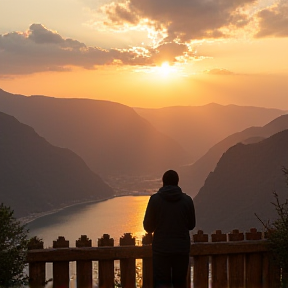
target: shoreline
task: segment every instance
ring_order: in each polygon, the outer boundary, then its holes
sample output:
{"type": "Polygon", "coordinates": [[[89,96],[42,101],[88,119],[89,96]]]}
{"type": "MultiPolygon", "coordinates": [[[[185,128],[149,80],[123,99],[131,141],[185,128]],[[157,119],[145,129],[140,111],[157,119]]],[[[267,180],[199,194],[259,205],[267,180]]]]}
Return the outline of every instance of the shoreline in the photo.
{"type": "Polygon", "coordinates": [[[67,205],[60,208],[56,208],[52,210],[47,211],[38,213],[33,213],[27,216],[22,217],[17,219],[19,221],[23,224],[25,225],[35,220],[48,215],[54,214],[67,208],[83,204],[95,203],[102,202],[115,198],[114,196],[110,198],[106,198],[95,200],[87,200],[82,202],[72,203],[67,205]]]}
{"type": "Polygon", "coordinates": [[[123,194],[119,195],[113,195],[112,197],[108,198],[99,199],[82,201],[81,202],[73,203],[67,205],[60,208],[55,208],[55,209],[43,212],[31,214],[27,216],[16,219],[21,222],[21,224],[27,225],[27,224],[32,222],[35,221],[35,220],[48,215],[54,214],[67,208],[68,208],[79,205],[85,204],[102,202],[116,198],[120,197],[133,196],[133,197],[138,196],[151,196],[151,194],[123,194]]]}

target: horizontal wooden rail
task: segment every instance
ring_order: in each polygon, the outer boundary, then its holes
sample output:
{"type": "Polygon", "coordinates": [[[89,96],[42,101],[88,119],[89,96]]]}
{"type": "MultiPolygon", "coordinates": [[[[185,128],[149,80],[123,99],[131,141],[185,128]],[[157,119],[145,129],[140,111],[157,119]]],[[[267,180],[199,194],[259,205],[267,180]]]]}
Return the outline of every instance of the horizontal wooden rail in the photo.
{"type": "Polygon", "coordinates": [[[217,243],[213,242],[195,243],[191,245],[190,256],[207,256],[227,254],[241,254],[263,252],[267,252],[268,250],[267,240],[260,240],[258,241],[254,240],[252,241],[230,242],[223,242],[217,243]]]}
{"type": "MultiPolygon", "coordinates": [[[[72,261],[89,260],[93,261],[106,260],[117,260],[130,258],[139,259],[152,257],[152,249],[151,245],[145,245],[143,246],[128,246],[106,247],[70,248],[59,248],[41,249],[29,250],[27,257],[27,262],[31,263],[34,262],[44,262],[67,261],[72,261]]],[[[263,252],[268,252],[267,240],[261,240],[257,241],[253,241],[230,242],[216,243],[207,242],[205,243],[194,243],[191,245],[190,256],[205,256],[227,254],[241,254],[263,252]]]]}
{"type": "Polygon", "coordinates": [[[44,262],[67,261],[72,261],[89,260],[93,261],[106,260],[115,260],[131,258],[140,259],[147,257],[152,257],[152,251],[151,246],[144,246],[120,247],[101,247],[79,248],[64,248],[36,250],[29,250],[27,257],[27,262],[44,262]]]}
{"type": "MultiPolygon", "coordinates": [[[[137,282],[137,287],[148,288],[153,287],[152,250],[152,234],[146,234],[142,240],[142,246],[136,246],[136,240],[131,233],[125,233],[120,239],[120,246],[114,247],[114,239],[107,234],[98,239],[98,247],[92,247],[92,240],[83,234],[76,242],[76,247],[69,247],[69,241],[62,236],[53,242],[53,248],[43,249],[43,242],[36,238],[31,242],[26,260],[29,265],[30,283],[31,287],[43,287],[46,278],[45,265],[49,262],[53,262],[53,288],[70,288],[69,262],[76,262],[76,271],[77,287],[84,288],[92,288],[93,265],[97,265],[97,278],[99,288],[115,288],[115,269],[114,260],[120,260],[120,279],[122,287],[129,288],[135,288],[137,282]],[[139,277],[136,267],[136,259],[142,259],[139,277]],[[139,287],[137,280],[141,282],[139,287]]],[[[212,234],[209,242],[209,235],[200,230],[191,237],[193,241],[190,248],[191,264],[187,278],[187,287],[190,287],[192,282],[194,288],[280,288],[281,270],[271,261],[268,242],[264,234],[253,228],[248,232],[244,233],[234,230],[228,234],[224,234],[219,230],[212,234]]]]}

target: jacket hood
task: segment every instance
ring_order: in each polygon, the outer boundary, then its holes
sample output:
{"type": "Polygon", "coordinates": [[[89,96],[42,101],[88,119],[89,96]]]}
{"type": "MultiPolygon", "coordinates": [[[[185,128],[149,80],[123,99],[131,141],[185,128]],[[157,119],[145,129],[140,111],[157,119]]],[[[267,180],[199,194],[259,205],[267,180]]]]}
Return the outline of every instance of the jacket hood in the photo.
{"type": "Polygon", "coordinates": [[[183,194],[181,188],[178,186],[167,185],[160,188],[158,192],[161,197],[167,201],[171,202],[175,202],[181,199],[181,198],[183,194]]]}

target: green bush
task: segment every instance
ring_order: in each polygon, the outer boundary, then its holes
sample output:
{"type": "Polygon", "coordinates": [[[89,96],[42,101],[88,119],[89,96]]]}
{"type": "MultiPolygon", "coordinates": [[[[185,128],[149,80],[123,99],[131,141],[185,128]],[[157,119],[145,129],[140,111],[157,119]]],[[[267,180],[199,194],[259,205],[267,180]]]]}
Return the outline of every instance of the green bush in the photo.
{"type": "MultiPolygon", "coordinates": [[[[284,203],[280,202],[278,194],[274,190],[273,194],[276,201],[272,203],[276,210],[277,214],[277,218],[272,222],[265,223],[257,216],[264,226],[267,232],[268,242],[269,240],[269,246],[273,256],[273,258],[282,270],[282,287],[288,287],[288,197],[284,203]]],[[[287,187],[288,189],[288,169],[283,167],[283,172],[286,177],[287,187]]]]}
{"type": "Polygon", "coordinates": [[[26,284],[28,278],[24,275],[25,261],[27,251],[28,239],[28,230],[25,229],[25,225],[21,225],[21,223],[13,216],[14,212],[11,208],[6,206],[2,202],[0,205],[0,287],[18,287],[22,285],[26,284]]]}

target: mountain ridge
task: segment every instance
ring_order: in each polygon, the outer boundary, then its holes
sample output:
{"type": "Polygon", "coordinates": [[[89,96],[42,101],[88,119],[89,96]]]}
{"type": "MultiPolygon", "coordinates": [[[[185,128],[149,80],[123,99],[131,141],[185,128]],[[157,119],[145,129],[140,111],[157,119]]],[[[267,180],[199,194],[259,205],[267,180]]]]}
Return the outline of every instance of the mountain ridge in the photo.
{"type": "Polygon", "coordinates": [[[258,140],[269,137],[276,133],[286,129],[288,129],[288,114],[286,115],[282,115],[278,117],[262,127],[251,127],[244,130],[240,132],[235,133],[227,137],[218,143],[208,150],[206,154],[190,166],[182,167],[180,171],[181,184],[184,190],[193,197],[195,197],[200,189],[204,184],[205,180],[209,174],[209,173],[213,171],[222,155],[225,151],[239,142],[244,142],[248,139],[252,137],[260,137],[258,140]]]}
{"type": "Polygon", "coordinates": [[[69,205],[85,201],[93,201],[110,198],[114,195],[113,189],[103,182],[101,178],[90,170],[86,164],[80,157],[70,150],[54,146],[41,137],[29,126],[19,122],[15,117],[0,112],[0,130],[1,134],[0,141],[0,195],[1,201],[10,206],[15,210],[16,217],[24,217],[34,213],[39,213],[46,212],[69,205]]]}
{"type": "Polygon", "coordinates": [[[226,137],[232,134],[243,130],[252,126],[263,126],[277,117],[288,112],[279,109],[248,106],[240,106],[232,104],[227,105],[223,105],[215,103],[212,103],[201,106],[187,106],[167,107],[151,109],[147,108],[134,108],[137,113],[149,121],[155,127],[162,132],[177,140],[179,144],[193,156],[194,162],[201,158],[211,147],[226,137]]]}
{"type": "Polygon", "coordinates": [[[276,216],[275,207],[270,203],[274,201],[273,191],[276,191],[280,198],[281,203],[287,198],[287,189],[286,180],[282,172],[282,167],[288,166],[288,128],[271,136],[257,143],[251,144],[247,144],[239,143],[229,148],[221,157],[214,171],[210,173],[206,180],[204,185],[196,196],[194,201],[198,217],[198,222],[197,227],[208,232],[220,229],[226,232],[236,229],[248,230],[252,227],[263,229],[262,225],[255,215],[255,213],[264,221],[273,220],[276,216]]]}
{"type": "Polygon", "coordinates": [[[123,173],[147,174],[162,171],[171,167],[177,167],[183,164],[189,156],[179,144],[169,137],[159,132],[145,119],[139,116],[132,108],[119,103],[101,100],[56,98],[41,96],[28,96],[17,95],[15,99],[14,94],[3,91],[0,95],[0,110],[15,117],[22,122],[29,125],[35,129],[37,133],[44,137],[52,144],[61,147],[69,148],[83,158],[90,168],[99,175],[112,174],[117,175],[123,173]]]}

